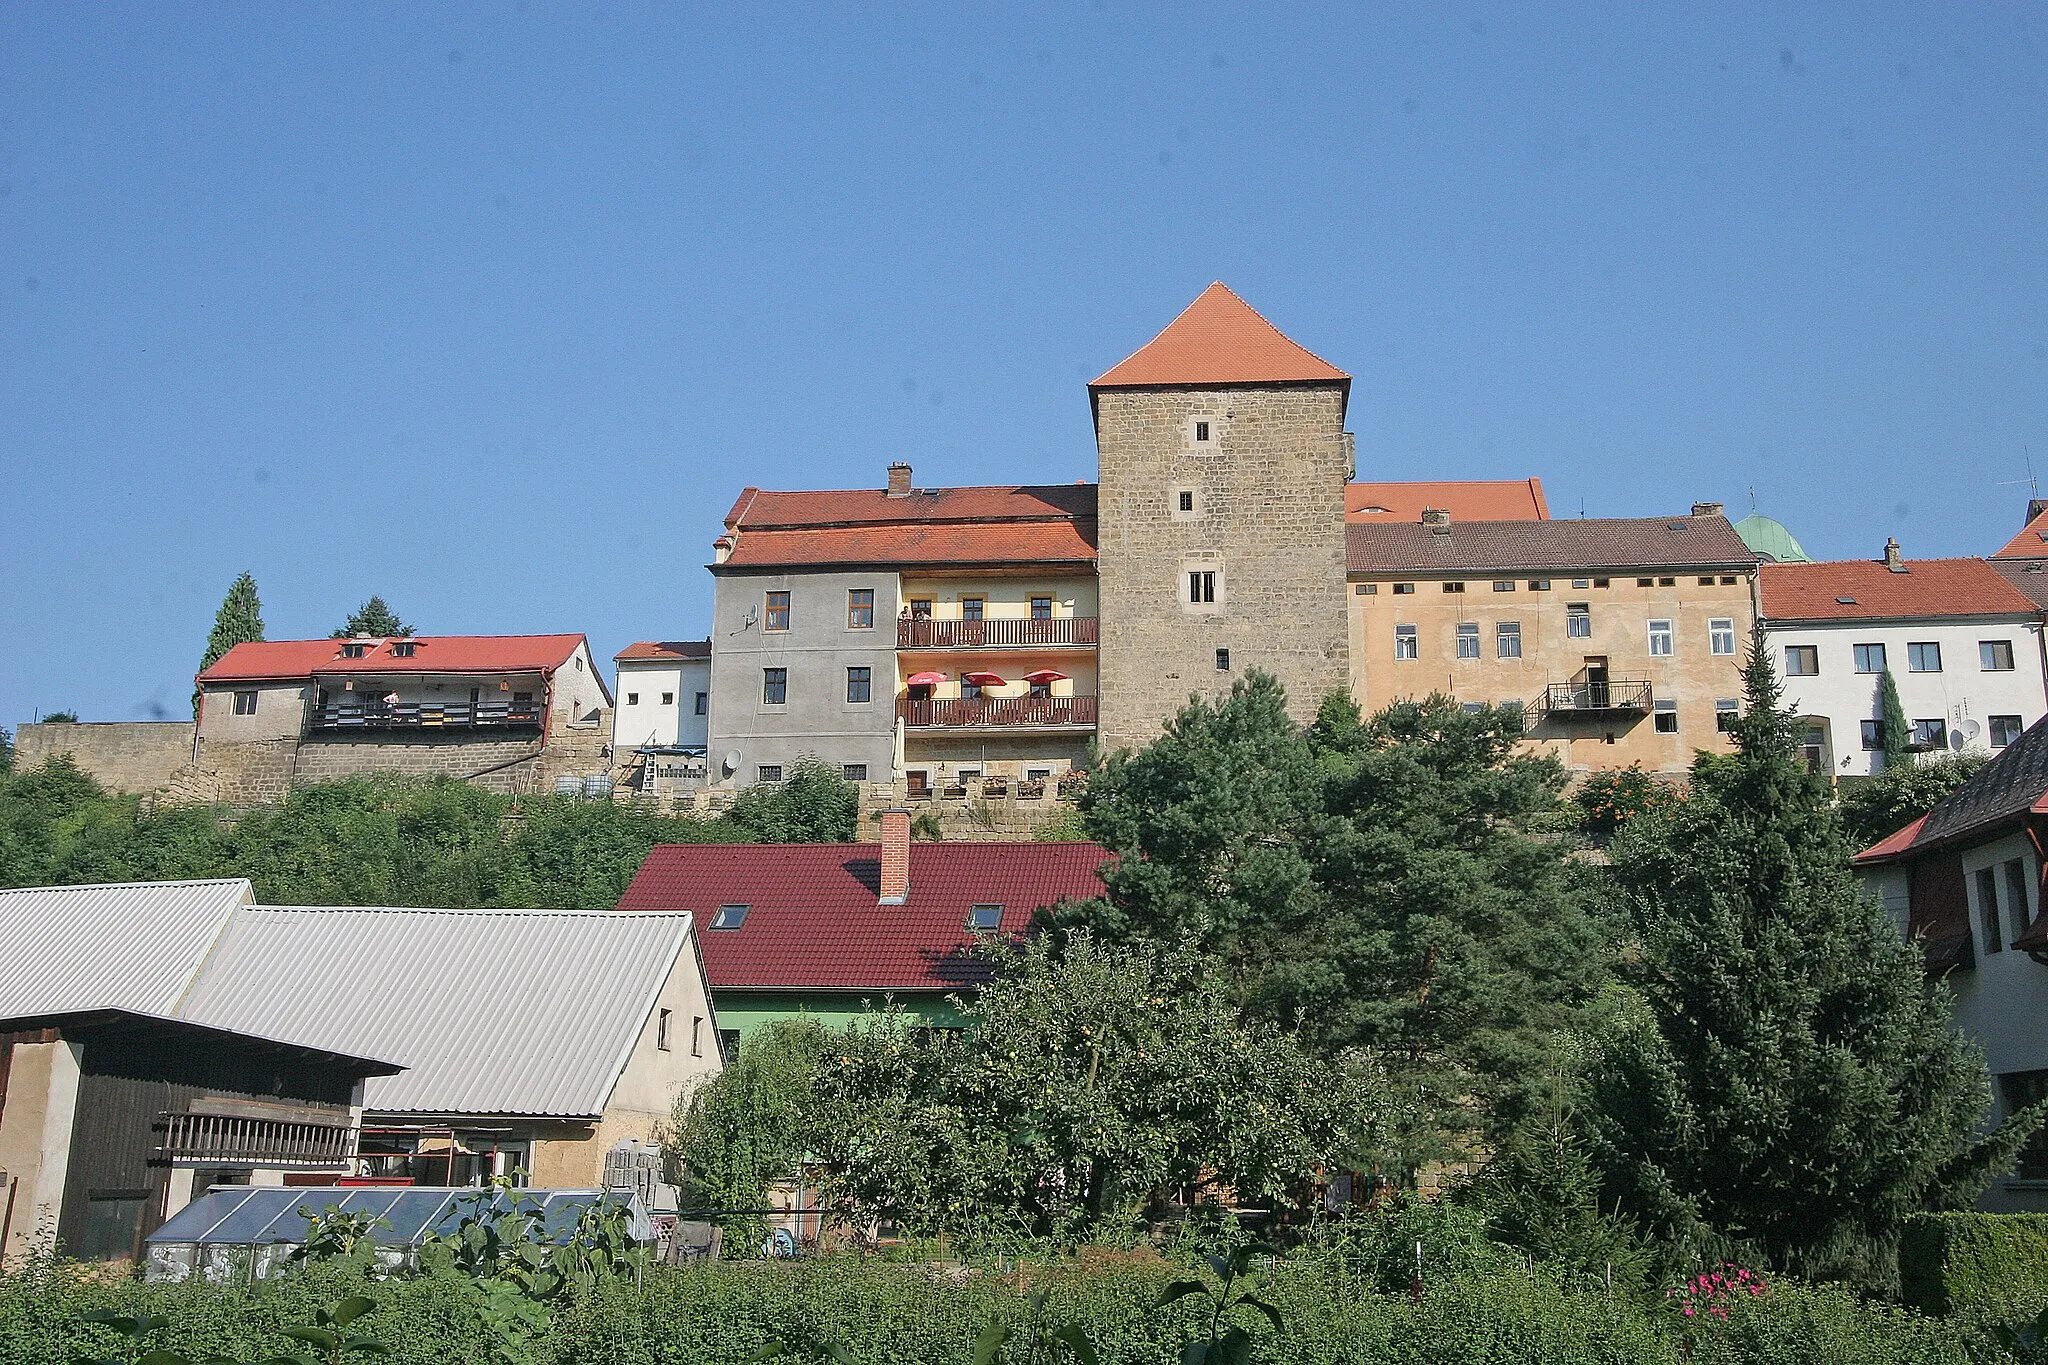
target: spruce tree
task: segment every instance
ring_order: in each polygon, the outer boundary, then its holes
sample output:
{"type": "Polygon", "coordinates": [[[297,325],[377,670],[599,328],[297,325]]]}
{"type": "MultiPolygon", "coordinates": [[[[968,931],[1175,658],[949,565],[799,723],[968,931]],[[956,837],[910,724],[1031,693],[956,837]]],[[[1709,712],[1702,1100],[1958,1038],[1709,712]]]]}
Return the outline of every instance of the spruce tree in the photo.
{"type": "Polygon", "coordinates": [[[1604,1201],[1662,1242],[1676,1268],[1728,1255],[1886,1290],[1895,1284],[1898,1232],[1911,1213],[1966,1202],[2041,1118],[2028,1110],[1979,1143],[1971,1135],[1988,1108],[1989,1086],[1981,1053],[1952,1028],[1947,990],[1926,983],[1918,949],[1904,941],[1854,877],[1826,775],[1810,772],[1798,757],[1798,720],[1781,706],[1779,682],[1759,638],[1746,665],[1746,712],[1735,725],[1736,755],[1698,762],[1687,799],[1630,824],[1612,848],[1615,895],[1637,939],[1628,970],[1635,998],[1609,1021],[1590,1071],[1589,1131],[1606,1186],[1604,1201]]]}
{"type": "Polygon", "coordinates": [[[1887,667],[1879,678],[1879,717],[1881,744],[1884,750],[1884,770],[1906,769],[1913,761],[1909,749],[1911,734],[1893,675],[1887,667]]]}
{"type": "Polygon", "coordinates": [[[342,626],[333,632],[331,638],[348,638],[354,636],[367,636],[381,638],[403,638],[413,635],[413,628],[405,624],[379,595],[374,595],[350,614],[342,626]]]}
{"type": "MultiPolygon", "coordinates": [[[[257,586],[251,572],[243,571],[233,582],[216,616],[199,669],[203,673],[239,643],[264,641],[265,632],[257,586]]],[[[194,716],[198,715],[201,693],[196,687],[193,696],[194,716]]]]}

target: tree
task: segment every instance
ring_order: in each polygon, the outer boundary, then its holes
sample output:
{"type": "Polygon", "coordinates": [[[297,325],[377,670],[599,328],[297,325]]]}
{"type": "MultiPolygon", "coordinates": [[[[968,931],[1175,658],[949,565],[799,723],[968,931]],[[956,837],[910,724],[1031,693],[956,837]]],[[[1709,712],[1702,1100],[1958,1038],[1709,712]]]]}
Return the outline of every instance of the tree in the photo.
{"type": "Polygon", "coordinates": [[[751,786],[743,791],[728,810],[728,818],[757,841],[781,843],[845,842],[854,839],[859,797],[858,787],[844,778],[840,770],[812,756],[799,759],[784,782],[751,786]]]}
{"type": "Polygon", "coordinates": [[[915,1031],[900,1009],[881,1012],[833,1039],[817,1076],[817,1145],[834,1203],[857,1224],[884,1217],[915,1231],[988,1247],[1025,1239],[1081,1240],[1128,1228],[1172,1189],[1229,1187],[1239,1203],[1288,1197],[1329,1164],[1366,1165],[1377,1157],[1384,1096],[1369,1066],[1356,1056],[1321,1063],[1272,1025],[1243,1020],[1209,962],[1190,945],[1111,947],[1077,931],[1058,955],[1043,935],[1022,949],[991,946],[998,974],[973,1000],[961,1002],[968,1027],[948,1032],[915,1031]]]}
{"type": "Polygon", "coordinates": [[[14,745],[12,732],[0,726],[0,777],[4,777],[12,772],[13,763],[14,745]]]}
{"type": "Polygon", "coordinates": [[[402,621],[380,596],[374,595],[350,614],[342,626],[333,632],[331,638],[346,638],[356,636],[367,636],[379,638],[401,638],[413,635],[414,629],[402,621]]]}
{"type": "MultiPolygon", "coordinates": [[[[251,573],[244,571],[235,578],[217,612],[198,671],[203,673],[237,644],[264,641],[265,629],[257,587],[251,573]]],[[[198,715],[201,692],[195,687],[193,698],[194,716],[198,715]]]]}
{"type": "Polygon", "coordinates": [[[1756,1259],[1814,1277],[1845,1277],[1881,1289],[1895,1284],[1898,1232],[1911,1213],[1968,1200],[2041,1117],[2029,1110],[1980,1143],[1970,1140],[1990,1098],[1982,1056],[1952,1028],[1947,991],[1925,984],[1920,960],[1854,879],[1826,775],[1809,772],[1798,756],[1798,720],[1780,706],[1780,685],[1759,636],[1749,655],[1734,756],[1698,764],[1684,801],[1631,822],[1613,844],[1614,894],[1636,937],[1627,974],[1634,995],[1613,1012],[1591,1066],[1587,1119],[1608,1200],[1663,1244],[1674,1266],[1727,1256],[1756,1259]]]}
{"type": "MultiPolygon", "coordinates": [[[[738,1211],[766,1208],[770,1187],[794,1176],[812,1138],[816,1106],[812,1084],[832,1039],[825,1028],[813,1019],[775,1020],[754,1033],[714,1079],[678,1097],[666,1145],[709,1208],[738,1211]]],[[[753,1213],[737,1213],[723,1220],[727,1251],[743,1256],[756,1252],[768,1234],[765,1218],[753,1213]]]]}
{"type": "Polygon", "coordinates": [[[1892,767],[1889,763],[1874,777],[1852,785],[1844,783],[1839,797],[1841,817],[1852,848],[1865,848],[1925,814],[1960,787],[1989,760],[1976,754],[1943,754],[1925,758],[1909,766],[1892,767]]]}
{"type": "Polygon", "coordinates": [[[1883,770],[1907,769],[1913,765],[1911,733],[1898,692],[1893,674],[1887,667],[1880,675],[1878,691],[1880,742],[1884,752],[1883,770]]]}
{"type": "Polygon", "coordinates": [[[1532,826],[1556,818],[1564,774],[1554,761],[1514,753],[1522,719],[1513,709],[1469,711],[1445,696],[1400,703],[1369,719],[1346,697],[1331,697],[1306,733],[1289,720],[1280,684],[1255,671],[1218,702],[1191,702],[1147,749],[1104,762],[1080,802],[1088,830],[1120,857],[1105,873],[1106,897],[1053,912],[1056,927],[1086,927],[1108,942],[1171,942],[1186,934],[1219,960],[1233,998],[1259,1018],[1300,1029],[1304,1042],[1325,1056],[1360,1047],[1381,1057],[1412,1128],[1402,1139],[1408,1164],[1474,1154],[1476,1141],[1514,1126],[1546,1087],[1544,1057],[1553,1037],[1607,978],[1608,945],[1561,845],[1532,837],[1532,826]]]}

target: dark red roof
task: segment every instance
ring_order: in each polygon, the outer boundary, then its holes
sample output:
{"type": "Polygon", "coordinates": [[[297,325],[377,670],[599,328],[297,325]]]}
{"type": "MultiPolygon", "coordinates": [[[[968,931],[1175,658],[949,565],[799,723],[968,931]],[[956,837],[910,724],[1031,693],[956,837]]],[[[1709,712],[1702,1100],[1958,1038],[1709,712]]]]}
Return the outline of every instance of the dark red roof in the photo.
{"type": "Polygon", "coordinates": [[[635,642],[614,656],[616,661],[647,660],[674,660],[691,659],[708,660],[710,656],[711,642],[706,640],[635,642]]]}
{"type": "Polygon", "coordinates": [[[1454,518],[1444,530],[1416,523],[1349,522],[1346,527],[1347,560],[1350,573],[1468,573],[1534,571],[1561,573],[1573,570],[1738,569],[1754,565],[1757,559],[1720,514],[1663,518],[1619,518],[1459,522],[1454,518]]]}
{"type": "Polygon", "coordinates": [[[315,676],[355,674],[391,675],[395,674],[496,673],[548,672],[565,664],[586,638],[581,634],[568,635],[412,637],[358,641],[331,639],[239,643],[219,660],[197,676],[200,683],[310,679],[315,676]],[[342,646],[354,643],[371,645],[362,658],[343,658],[342,646]],[[393,654],[393,646],[409,644],[415,648],[409,658],[393,654]]]}
{"type": "Polygon", "coordinates": [[[1765,564],[1760,572],[1764,616],[1774,621],[1946,618],[1977,616],[2028,616],[2036,614],[2035,604],[1984,561],[1970,558],[1906,560],[1906,572],[1893,573],[1882,560],[1765,564]]]}
{"type": "Polygon", "coordinates": [[[881,489],[778,491],[744,488],[724,521],[744,531],[913,522],[1045,520],[1096,516],[1097,485],[1085,483],[1032,486],[965,486],[919,490],[894,498],[881,489]]]}
{"type": "Polygon", "coordinates": [[[1349,376],[1291,340],[1220,281],[1213,283],[1150,342],[1094,381],[1091,388],[1329,381],[1348,384],[1349,376]]]}
{"type": "Polygon", "coordinates": [[[725,570],[842,566],[1057,564],[1092,565],[1096,557],[1095,522],[1091,519],[1041,522],[978,522],[823,528],[803,530],[755,530],[743,532],[729,557],[715,568],[725,570]]]}
{"type": "Polygon", "coordinates": [[[695,916],[708,979],[714,989],[754,988],[865,991],[944,991],[974,984],[986,974],[962,953],[974,940],[967,926],[972,906],[1002,904],[1000,933],[1021,934],[1039,907],[1102,894],[1097,870],[1108,856],[1100,846],[1084,842],[917,842],[910,847],[910,890],[904,906],[878,905],[880,844],[868,843],[800,845],[663,845],[653,848],[618,904],[619,911],[691,911],[695,916]],[[739,929],[712,929],[714,911],[727,903],[750,906],[739,929]]]}

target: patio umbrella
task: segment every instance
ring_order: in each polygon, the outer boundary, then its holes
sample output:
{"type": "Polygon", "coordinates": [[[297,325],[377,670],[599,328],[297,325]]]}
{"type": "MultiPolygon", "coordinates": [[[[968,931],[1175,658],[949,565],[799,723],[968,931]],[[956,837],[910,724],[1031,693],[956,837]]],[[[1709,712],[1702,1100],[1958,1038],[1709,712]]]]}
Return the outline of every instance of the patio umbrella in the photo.
{"type": "Polygon", "coordinates": [[[937,686],[945,681],[944,674],[936,672],[927,671],[912,675],[907,681],[907,686],[937,686]]]}
{"type": "Polygon", "coordinates": [[[1030,683],[1039,684],[1047,684],[1057,681],[1066,680],[1071,676],[1054,669],[1040,669],[1025,675],[1024,680],[1030,683]]]}
{"type": "Polygon", "coordinates": [[[990,687],[1006,685],[1007,680],[995,673],[984,671],[963,672],[962,681],[981,687],[990,687]]]}

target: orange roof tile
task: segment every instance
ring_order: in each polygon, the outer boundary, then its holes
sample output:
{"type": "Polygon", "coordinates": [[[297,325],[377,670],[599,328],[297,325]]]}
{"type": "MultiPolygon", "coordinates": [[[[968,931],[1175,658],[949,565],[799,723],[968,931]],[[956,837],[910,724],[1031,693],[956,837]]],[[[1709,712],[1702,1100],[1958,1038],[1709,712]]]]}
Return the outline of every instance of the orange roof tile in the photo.
{"type": "Polygon", "coordinates": [[[697,641],[671,641],[635,642],[614,656],[615,661],[648,660],[708,659],[710,655],[710,640],[697,641]]]}
{"type": "Polygon", "coordinates": [[[792,528],[859,524],[986,520],[1032,520],[1096,515],[1096,485],[1089,483],[1034,486],[972,486],[920,490],[903,497],[891,497],[881,489],[786,491],[744,490],[726,518],[726,525],[750,532],[765,528],[792,528]]]}
{"type": "Polygon", "coordinates": [[[2021,531],[1991,556],[1996,559],[2027,559],[2048,557],[2048,510],[2044,510],[2041,514],[2031,519],[2021,531]]]}
{"type": "Polygon", "coordinates": [[[2037,607],[1982,559],[1958,558],[1907,560],[1908,573],[1892,573],[1881,560],[1764,564],[1760,570],[1763,606],[1765,618],[1780,621],[1856,620],[2038,615],[2037,607]]]}
{"type": "Polygon", "coordinates": [[[796,530],[750,530],[742,533],[730,557],[713,571],[802,567],[941,564],[977,565],[1061,563],[1092,564],[1096,556],[1094,518],[1022,522],[1006,521],[811,528],[796,530]]]}
{"type": "Polygon", "coordinates": [[[1539,478],[1519,480],[1383,482],[1353,482],[1345,490],[1345,513],[1347,522],[1417,522],[1426,508],[1448,510],[1454,521],[1549,520],[1549,513],[1539,478]]]}
{"type": "Polygon", "coordinates": [[[1221,282],[1215,282],[1147,344],[1094,381],[1090,388],[1297,382],[1349,382],[1350,377],[1289,339],[1221,282]]]}
{"type": "Polygon", "coordinates": [[[341,648],[351,640],[331,639],[241,643],[230,649],[222,658],[197,676],[200,683],[307,679],[316,676],[352,674],[420,674],[548,672],[564,664],[586,639],[582,634],[561,635],[454,637],[408,637],[402,640],[377,639],[363,658],[342,658],[341,648]],[[416,646],[410,658],[394,655],[391,646],[400,643],[416,646]]]}

